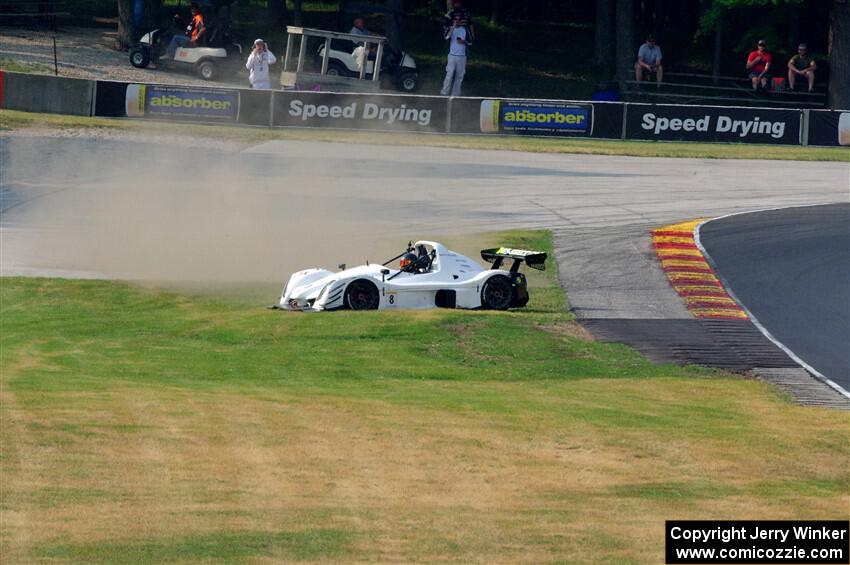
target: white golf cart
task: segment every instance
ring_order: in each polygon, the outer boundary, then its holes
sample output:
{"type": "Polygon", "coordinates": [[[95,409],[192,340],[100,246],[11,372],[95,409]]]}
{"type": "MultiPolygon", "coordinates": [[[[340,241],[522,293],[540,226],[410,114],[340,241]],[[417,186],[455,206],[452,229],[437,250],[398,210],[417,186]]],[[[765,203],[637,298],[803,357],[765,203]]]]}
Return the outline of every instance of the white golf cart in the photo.
{"type": "Polygon", "coordinates": [[[287,47],[281,75],[281,85],[285,88],[302,88],[306,85],[317,85],[343,91],[379,91],[382,87],[382,78],[389,79],[393,88],[406,92],[413,92],[419,87],[419,77],[414,58],[402,51],[398,53],[389,46],[385,37],[373,35],[360,35],[307,28],[288,26],[287,47]],[[310,38],[319,39],[321,43],[316,50],[313,64],[319,71],[305,69],[307,61],[307,43],[310,38]],[[299,38],[299,46],[295,49],[295,38],[299,38]]]}
{"type": "MultiPolygon", "coordinates": [[[[138,42],[130,49],[129,58],[131,65],[138,68],[145,68],[150,64],[180,69],[193,69],[203,80],[216,80],[224,67],[233,67],[234,71],[241,66],[242,46],[232,40],[229,28],[229,6],[232,0],[218,0],[201,4],[210,11],[205,12],[206,31],[201,45],[177,48],[173,58],[165,56],[168,43],[172,34],[160,29],[156,29],[144,34],[138,42]],[[219,10],[220,6],[227,6],[228,12],[226,16],[221,15],[219,10]]],[[[178,19],[178,27],[182,26],[178,19]]]]}

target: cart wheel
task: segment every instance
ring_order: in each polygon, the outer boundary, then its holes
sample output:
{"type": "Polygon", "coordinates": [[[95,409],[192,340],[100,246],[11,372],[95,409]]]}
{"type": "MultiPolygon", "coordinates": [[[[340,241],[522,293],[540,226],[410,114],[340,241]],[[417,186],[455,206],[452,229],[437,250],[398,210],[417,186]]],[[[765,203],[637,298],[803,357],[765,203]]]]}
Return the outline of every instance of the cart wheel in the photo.
{"type": "Polygon", "coordinates": [[[199,63],[197,68],[199,76],[204,80],[210,81],[215,79],[217,75],[217,69],[216,65],[211,61],[207,60],[199,63]]]}
{"type": "Polygon", "coordinates": [[[146,68],[150,62],[150,58],[149,54],[147,50],[142,48],[131,48],[129,55],[129,59],[132,66],[139,68],[146,68]]]}
{"type": "Polygon", "coordinates": [[[487,280],[482,290],[481,297],[482,307],[486,309],[501,310],[505,310],[509,308],[513,302],[514,294],[513,286],[509,278],[503,275],[496,275],[487,280]]]}
{"type": "Polygon", "coordinates": [[[346,289],[344,296],[344,304],[352,310],[375,310],[379,308],[380,297],[377,287],[370,281],[363,279],[358,279],[351,282],[346,289]]]}
{"type": "Polygon", "coordinates": [[[326,74],[328,76],[347,76],[347,71],[344,66],[339,63],[333,62],[329,62],[326,74]]]}
{"type": "Polygon", "coordinates": [[[418,87],[418,75],[415,73],[403,73],[399,79],[399,85],[401,90],[405,92],[414,92],[418,87]]]}

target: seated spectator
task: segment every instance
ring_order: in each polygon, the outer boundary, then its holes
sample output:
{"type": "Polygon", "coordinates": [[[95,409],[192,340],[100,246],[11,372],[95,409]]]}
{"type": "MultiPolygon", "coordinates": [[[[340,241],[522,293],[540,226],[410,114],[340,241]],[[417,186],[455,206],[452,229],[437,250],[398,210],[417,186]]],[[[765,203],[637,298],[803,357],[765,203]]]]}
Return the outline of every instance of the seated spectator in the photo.
{"type": "Polygon", "coordinates": [[[650,74],[655,72],[657,85],[660,86],[663,79],[662,52],[655,39],[652,35],[648,35],[645,43],[640,46],[637,61],[635,65],[636,80],[640,82],[644,80],[648,80],[650,74]]]}
{"type": "Polygon", "coordinates": [[[179,47],[199,46],[202,45],[201,41],[206,31],[204,18],[197,3],[192,3],[190,7],[192,18],[186,28],[184,34],[174,34],[166,51],[168,58],[174,58],[176,51],[179,47]]]}
{"type": "Polygon", "coordinates": [[[769,73],[772,62],[772,54],[766,50],[766,43],[763,39],[758,41],[757,46],[757,50],[750,52],[747,59],[746,68],[749,77],[752,83],[753,90],[766,89],[769,81],[770,75],[769,73]]]}
{"type": "Polygon", "coordinates": [[[365,20],[361,17],[356,17],[353,21],[353,26],[349,33],[353,35],[362,35],[364,36],[373,35],[365,26],[365,20]]]}
{"type": "Polygon", "coordinates": [[[806,43],[798,45],[798,52],[788,62],[788,80],[790,90],[795,90],[795,81],[798,76],[807,78],[808,83],[808,92],[812,92],[814,83],[816,64],[813,58],[808,55],[806,43]]]}

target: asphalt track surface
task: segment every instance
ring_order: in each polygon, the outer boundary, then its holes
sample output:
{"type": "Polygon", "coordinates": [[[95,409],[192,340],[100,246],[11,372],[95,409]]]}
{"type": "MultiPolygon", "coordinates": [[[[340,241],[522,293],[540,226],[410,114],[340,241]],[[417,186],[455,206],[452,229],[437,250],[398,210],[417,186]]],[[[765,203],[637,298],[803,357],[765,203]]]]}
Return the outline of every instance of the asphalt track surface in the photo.
{"type": "Polygon", "coordinates": [[[850,204],[792,208],[731,216],[706,223],[700,230],[701,242],[725,280],[726,285],[769,332],[810,366],[845,389],[850,391],[850,204]]]}
{"type": "MultiPolygon", "coordinates": [[[[768,208],[847,202],[850,170],[847,163],[647,158],[532,153],[289,141],[273,141],[247,148],[173,140],[73,138],[8,135],[0,138],[0,274],[43,275],[169,280],[220,280],[282,282],[294,269],[387,259],[410,239],[440,239],[441,235],[523,228],[552,229],[560,278],[577,318],[601,320],[688,320],[693,319],[668,284],[650,247],[650,230],[670,223],[768,208]]],[[[809,249],[812,258],[825,248],[809,249]]]]}

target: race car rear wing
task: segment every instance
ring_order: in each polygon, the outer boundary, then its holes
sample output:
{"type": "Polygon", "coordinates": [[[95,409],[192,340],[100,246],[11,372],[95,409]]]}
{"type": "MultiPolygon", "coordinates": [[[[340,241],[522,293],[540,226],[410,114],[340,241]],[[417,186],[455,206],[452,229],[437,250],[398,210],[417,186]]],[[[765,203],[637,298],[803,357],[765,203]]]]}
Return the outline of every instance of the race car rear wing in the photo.
{"type": "Polygon", "coordinates": [[[499,248],[487,249],[481,251],[481,257],[486,261],[493,264],[492,269],[497,269],[501,267],[505,259],[509,259],[513,260],[510,270],[512,272],[517,272],[521,263],[525,262],[530,267],[541,271],[545,270],[545,263],[547,256],[546,252],[524,250],[503,247],[499,248]]]}

